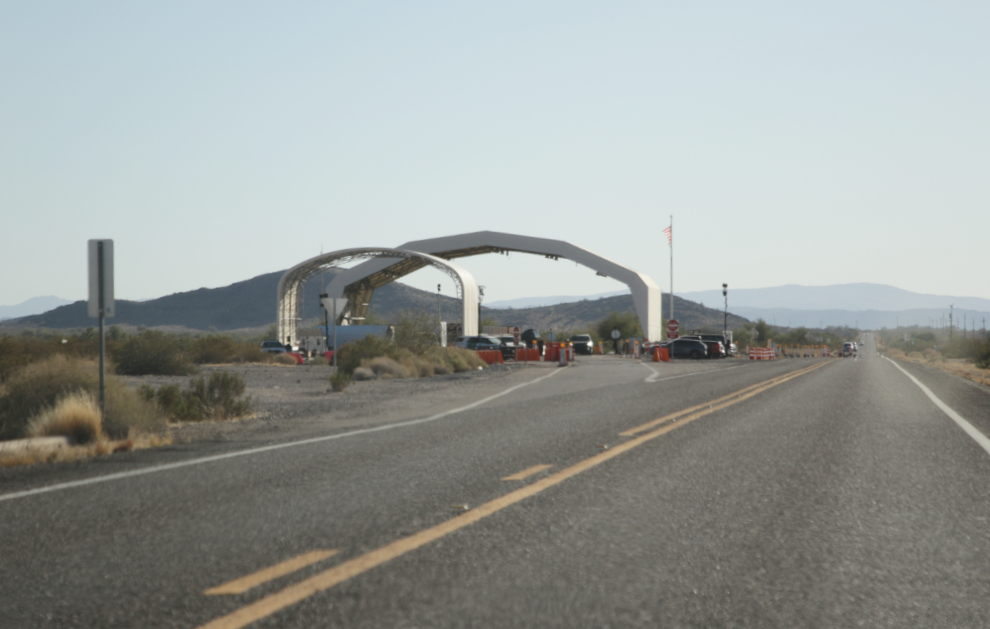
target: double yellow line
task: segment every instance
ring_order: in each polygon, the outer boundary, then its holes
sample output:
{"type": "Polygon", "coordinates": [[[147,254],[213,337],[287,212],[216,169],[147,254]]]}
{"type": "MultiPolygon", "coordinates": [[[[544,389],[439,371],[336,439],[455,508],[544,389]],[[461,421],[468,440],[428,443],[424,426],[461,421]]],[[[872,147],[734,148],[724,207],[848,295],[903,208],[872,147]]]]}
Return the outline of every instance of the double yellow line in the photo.
{"type": "Polygon", "coordinates": [[[810,372],[827,364],[822,362],[803,369],[750,386],[707,403],[699,405],[662,417],[620,434],[634,438],[530,484],[465,512],[445,522],[393,542],[335,566],[203,625],[198,629],[237,629],[248,625],[427,544],[474,523],[590,469],[701,417],[745,400],[773,387],[810,372]]]}
{"type": "Polygon", "coordinates": [[[693,419],[697,417],[691,414],[701,411],[705,414],[728,406],[749,398],[768,389],[805,374],[828,363],[822,362],[782,376],[758,383],[721,397],[662,417],[618,434],[629,438],[652,428],[683,417],[689,416],[693,419]]]}

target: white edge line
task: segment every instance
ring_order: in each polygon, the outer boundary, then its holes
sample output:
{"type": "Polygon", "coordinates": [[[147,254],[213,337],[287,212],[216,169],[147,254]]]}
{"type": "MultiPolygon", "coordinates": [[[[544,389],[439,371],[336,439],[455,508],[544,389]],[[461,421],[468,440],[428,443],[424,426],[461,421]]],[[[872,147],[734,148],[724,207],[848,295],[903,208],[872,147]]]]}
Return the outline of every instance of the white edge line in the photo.
{"type": "Polygon", "coordinates": [[[923,391],[931,400],[935,405],[958,424],[961,428],[990,455],[990,439],[977,429],[965,419],[941,400],[929,389],[911,374],[891,359],[883,356],[887,360],[903,373],[923,391]]]}
{"type": "Polygon", "coordinates": [[[306,445],[426,423],[471,409],[508,394],[520,388],[534,384],[558,374],[562,371],[556,369],[549,374],[528,382],[513,386],[501,392],[459,408],[446,411],[429,417],[353,431],[254,448],[216,455],[101,476],[0,495],[0,502],[52,492],[112,481],[137,476],[167,471],[179,468],[196,465],[287,448],[306,445]]]}

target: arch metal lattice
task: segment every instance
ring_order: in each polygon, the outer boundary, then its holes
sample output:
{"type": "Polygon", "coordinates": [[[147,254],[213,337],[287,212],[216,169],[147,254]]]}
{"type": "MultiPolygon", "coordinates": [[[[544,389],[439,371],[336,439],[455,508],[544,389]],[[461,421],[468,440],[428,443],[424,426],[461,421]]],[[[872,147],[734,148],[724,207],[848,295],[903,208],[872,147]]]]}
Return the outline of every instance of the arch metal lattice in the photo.
{"type": "MultiPolygon", "coordinates": [[[[604,277],[609,277],[624,283],[630,288],[635,308],[645,336],[653,342],[661,339],[661,319],[660,289],[650,277],[583,248],[563,241],[490,231],[477,232],[410,242],[400,245],[400,249],[424,252],[447,260],[489,253],[517,252],[541,255],[555,260],[568,259],[589,268],[604,277]]],[[[327,286],[327,293],[332,297],[348,296],[352,316],[362,316],[373,290],[396,279],[391,275],[382,274],[388,269],[394,274],[394,265],[385,258],[366,261],[337,275],[327,286]]],[[[465,335],[470,334],[465,327],[465,335]]]]}
{"type": "MultiPolygon", "coordinates": [[[[297,327],[301,310],[302,289],[308,279],[325,270],[339,268],[356,261],[380,258],[389,262],[378,273],[389,282],[428,265],[446,274],[454,281],[459,299],[465,304],[477,302],[478,288],[473,276],[466,270],[448,261],[432,255],[403,249],[382,248],[378,247],[341,250],[319,255],[294,266],[283,274],[278,286],[277,327],[278,341],[298,340],[297,327]]],[[[367,293],[348,295],[350,299],[348,307],[338,314],[338,323],[355,316],[356,304],[362,304],[365,313],[371,294],[370,285],[367,293]]],[[[477,329],[477,309],[464,307],[465,330],[470,320],[473,324],[473,328],[477,329]]]]}

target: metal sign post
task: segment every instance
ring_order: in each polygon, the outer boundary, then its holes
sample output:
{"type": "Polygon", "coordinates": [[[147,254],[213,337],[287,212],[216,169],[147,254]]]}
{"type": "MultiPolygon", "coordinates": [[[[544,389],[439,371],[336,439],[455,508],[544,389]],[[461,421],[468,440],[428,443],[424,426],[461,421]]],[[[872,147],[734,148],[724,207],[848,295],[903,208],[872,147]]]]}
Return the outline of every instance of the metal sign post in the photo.
{"type": "Polygon", "coordinates": [[[347,303],[347,298],[336,298],[330,299],[321,294],[321,302],[326,310],[332,313],[333,327],[333,358],[332,358],[334,373],[336,373],[337,367],[337,356],[338,352],[337,341],[337,320],[338,312],[342,312],[347,303]]]}
{"type": "Polygon", "coordinates": [[[90,317],[98,317],[99,323],[99,401],[101,415],[105,415],[105,331],[104,318],[114,316],[113,247],[113,241],[109,239],[101,240],[92,238],[88,243],[89,298],[88,303],[88,313],[90,317]]]}

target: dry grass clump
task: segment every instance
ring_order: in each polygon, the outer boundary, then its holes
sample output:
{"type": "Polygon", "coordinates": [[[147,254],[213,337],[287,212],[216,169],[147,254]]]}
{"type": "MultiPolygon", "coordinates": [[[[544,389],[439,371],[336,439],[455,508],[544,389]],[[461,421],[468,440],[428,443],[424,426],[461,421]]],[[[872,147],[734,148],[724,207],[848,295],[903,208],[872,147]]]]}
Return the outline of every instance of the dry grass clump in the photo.
{"type": "Polygon", "coordinates": [[[410,377],[410,371],[394,360],[385,356],[382,356],[367,360],[362,361],[362,367],[369,369],[379,378],[384,379],[396,378],[401,379],[410,377]]]}
{"type": "Polygon", "coordinates": [[[285,354],[271,354],[271,360],[274,364],[289,365],[294,366],[298,364],[297,360],[293,357],[285,354]]]}
{"type": "Polygon", "coordinates": [[[12,453],[0,453],[0,467],[9,467],[41,463],[66,462],[107,455],[112,453],[151,448],[172,444],[172,436],[169,432],[160,434],[141,434],[125,440],[109,440],[103,437],[90,444],[53,449],[49,448],[31,447],[12,453]]]}
{"type": "MultiPolygon", "coordinates": [[[[54,408],[62,397],[82,391],[91,394],[96,400],[99,390],[99,374],[97,361],[57,354],[23,367],[9,378],[0,394],[0,439],[25,438],[30,420],[47,408],[54,408]]],[[[111,438],[125,438],[132,432],[155,432],[165,427],[164,419],[154,406],[145,402],[138,393],[113,376],[109,374],[106,379],[106,412],[102,420],[102,431],[111,438]]]]}
{"type": "Polygon", "coordinates": [[[45,407],[28,422],[26,433],[30,437],[63,436],[68,437],[73,444],[82,445],[97,441],[102,435],[102,416],[97,402],[92,394],[86,391],[79,390],[65,394],[59,397],[53,406],[45,407]]]}

